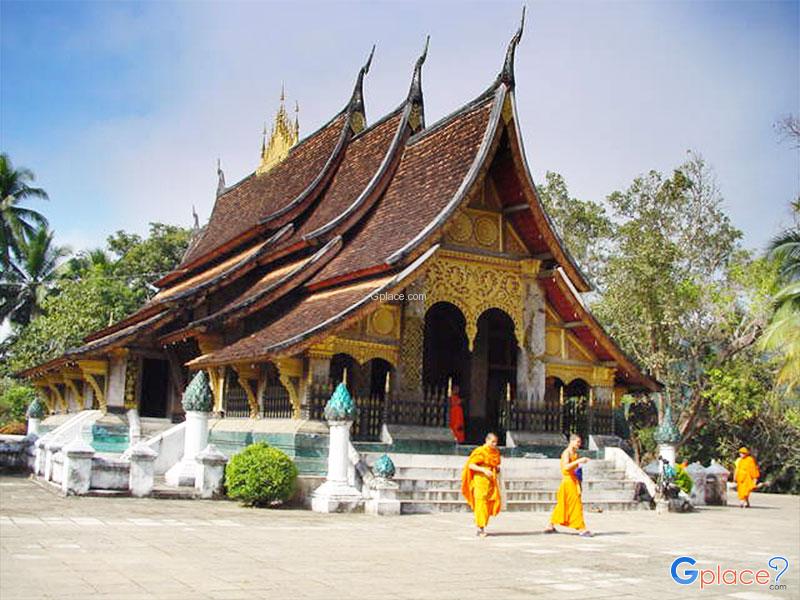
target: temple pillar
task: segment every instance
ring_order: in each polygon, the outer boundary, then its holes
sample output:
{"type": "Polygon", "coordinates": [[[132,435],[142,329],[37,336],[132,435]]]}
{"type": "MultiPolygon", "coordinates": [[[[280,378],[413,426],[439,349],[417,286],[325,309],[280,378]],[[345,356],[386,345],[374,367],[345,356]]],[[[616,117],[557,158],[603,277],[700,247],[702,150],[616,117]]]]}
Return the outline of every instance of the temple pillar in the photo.
{"type": "Polygon", "coordinates": [[[106,406],[114,412],[124,412],[125,407],[126,375],[128,364],[128,350],[123,348],[112,351],[109,358],[108,380],[106,387],[106,406]]]}
{"type": "Polygon", "coordinates": [[[403,306],[402,328],[399,349],[399,357],[397,371],[397,382],[395,386],[399,396],[405,401],[422,401],[423,395],[423,380],[424,332],[425,302],[422,296],[423,287],[421,283],[415,282],[405,290],[408,296],[413,295],[414,300],[406,300],[403,306]]]}
{"type": "Polygon", "coordinates": [[[534,268],[538,269],[538,261],[534,261],[528,270],[523,269],[524,276],[522,280],[524,285],[523,298],[523,339],[519,341],[520,346],[517,356],[517,401],[525,408],[539,408],[544,406],[545,400],[545,365],[541,358],[545,352],[545,300],[543,292],[534,278],[535,274],[534,268]]]}

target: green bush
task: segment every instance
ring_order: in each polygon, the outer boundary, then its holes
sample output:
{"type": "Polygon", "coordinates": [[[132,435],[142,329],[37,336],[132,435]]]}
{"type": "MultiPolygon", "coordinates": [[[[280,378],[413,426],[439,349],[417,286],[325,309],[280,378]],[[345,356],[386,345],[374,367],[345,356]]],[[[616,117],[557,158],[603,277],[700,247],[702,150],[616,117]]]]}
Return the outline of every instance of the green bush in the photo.
{"type": "Polygon", "coordinates": [[[11,422],[26,422],[26,411],[28,406],[36,397],[36,392],[29,387],[17,384],[6,387],[0,395],[0,424],[11,422]]]}
{"type": "Polygon", "coordinates": [[[228,496],[250,506],[270,506],[285,502],[293,495],[298,472],[294,463],[285,453],[265,443],[261,442],[250,445],[230,459],[225,471],[225,483],[228,496]]]}
{"type": "Polygon", "coordinates": [[[693,486],[693,481],[691,477],[683,466],[677,463],[676,468],[676,474],[674,478],[674,481],[678,488],[687,494],[690,494],[693,486]]]}

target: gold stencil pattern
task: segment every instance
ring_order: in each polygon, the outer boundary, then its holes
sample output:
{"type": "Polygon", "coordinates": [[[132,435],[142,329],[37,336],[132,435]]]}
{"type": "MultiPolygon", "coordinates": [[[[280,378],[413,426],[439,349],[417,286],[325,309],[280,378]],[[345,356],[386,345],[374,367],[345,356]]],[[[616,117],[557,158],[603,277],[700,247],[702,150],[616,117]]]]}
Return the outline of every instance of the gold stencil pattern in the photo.
{"type": "Polygon", "coordinates": [[[523,293],[524,288],[518,262],[448,251],[440,253],[427,270],[425,281],[425,306],[426,310],[439,301],[450,302],[460,309],[466,320],[466,332],[471,350],[477,333],[477,321],[481,314],[490,309],[497,308],[507,313],[514,323],[516,338],[520,346],[524,341],[523,293]]]}

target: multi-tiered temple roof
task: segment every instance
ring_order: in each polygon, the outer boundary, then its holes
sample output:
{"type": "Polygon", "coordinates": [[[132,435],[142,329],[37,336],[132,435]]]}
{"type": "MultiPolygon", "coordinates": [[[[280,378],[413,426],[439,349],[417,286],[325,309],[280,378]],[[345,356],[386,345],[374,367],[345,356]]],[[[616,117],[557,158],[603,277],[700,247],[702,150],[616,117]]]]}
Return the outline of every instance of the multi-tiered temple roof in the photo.
{"type": "Polygon", "coordinates": [[[195,340],[200,351],[186,363],[193,369],[287,357],[351,324],[379,305],[371,299],[376,293],[400,291],[424,270],[471,193],[489,171],[500,189],[501,213],[518,235],[525,253],[542,261],[539,280],[550,306],[599,360],[617,365],[617,378],[630,388],[657,390],[658,385],[632,362],[606,333],[579,298],[591,286],[562,243],[540,201],[528,168],[518,125],[514,78],[514,53],[522,35],[522,26],[510,42],[501,72],[487,89],[435,124],[426,125],[421,74],[428,45],[414,66],[408,93],[393,112],[367,125],[363,88],[373,55],[358,72],[353,92],[343,108],[321,128],[298,142],[283,108],[257,170],[229,188],[222,179],[209,223],[199,231],[178,268],[156,283],[161,291],[141,310],[114,325],[87,336],[85,345],[24,373],[32,377],[77,360],[102,357],[114,349],[133,346],[169,347],[195,340]],[[214,337],[216,344],[201,343],[214,337]]]}

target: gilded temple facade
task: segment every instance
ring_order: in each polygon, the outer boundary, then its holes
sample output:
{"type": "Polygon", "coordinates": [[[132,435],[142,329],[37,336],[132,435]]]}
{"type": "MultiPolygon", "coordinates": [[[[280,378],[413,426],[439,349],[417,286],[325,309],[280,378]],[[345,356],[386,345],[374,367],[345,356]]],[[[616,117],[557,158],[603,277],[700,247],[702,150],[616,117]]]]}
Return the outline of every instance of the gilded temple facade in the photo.
{"type": "Polygon", "coordinates": [[[372,123],[367,123],[363,89],[372,56],[360,70],[346,106],[317,131],[301,140],[282,103],[254,173],[228,187],[221,172],[215,206],[208,224],[197,233],[180,266],[156,283],[161,291],[137,313],[87,337],[83,346],[23,373],[37,386],[51,413],[94,406],[112,412],[134,411],[143,416],[181,419],[180,395],[194,370],[208,371],[217,413],[225,418],[321,419],[324,404],[337,382],[345,381],[359,408],[353,432],[358,440],[376,440],[414,429],[447,431],[448,399],[457,385],[465,408],[467,441],[476,442],[490,429],[516,436],[570,432],[613,434],[613,410],[623,394],[656,391],[659,386],[619,349],[580,298],[592,288],[563,245],[539,199],[527,163],[518,124],[513,65],[521,28],[510,42],[501,71],[488,88],[439,122],[426,125],[421,77],[428,45],[414,66],[408,93],[393,112],[372,123]]]}

